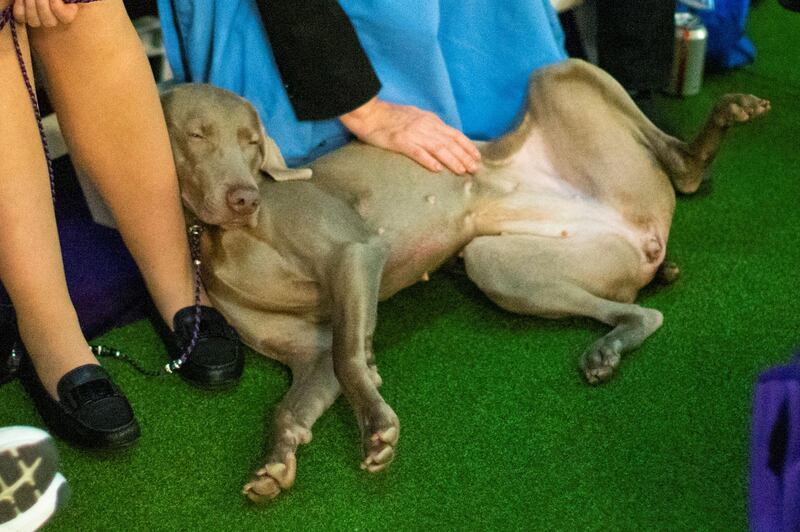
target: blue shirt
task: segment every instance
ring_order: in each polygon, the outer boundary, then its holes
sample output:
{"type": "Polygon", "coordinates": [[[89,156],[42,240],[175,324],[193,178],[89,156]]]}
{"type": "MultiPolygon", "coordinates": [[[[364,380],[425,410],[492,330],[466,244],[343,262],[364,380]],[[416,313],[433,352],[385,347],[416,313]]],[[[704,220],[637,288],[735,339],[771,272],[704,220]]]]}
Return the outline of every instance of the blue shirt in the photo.
{"type": "MultiPolygon", "coordinates": [[[[340,0],[383,86],[378,96],[387,101],[411,105],[434,112],[446,122],[477,141],[495,138],[512,129],[525,100],[528,77],[534,69],[566,59],[563,34],[556,14],[547,0],[340,0]]],[[[347,142],[351,137],[338,120],[298,121],[288,99],[254,0],[158,0],[168,58],[177,81],[208,82],[237,93],[251,101],[290,165],[303,164],[347,142]]]]}

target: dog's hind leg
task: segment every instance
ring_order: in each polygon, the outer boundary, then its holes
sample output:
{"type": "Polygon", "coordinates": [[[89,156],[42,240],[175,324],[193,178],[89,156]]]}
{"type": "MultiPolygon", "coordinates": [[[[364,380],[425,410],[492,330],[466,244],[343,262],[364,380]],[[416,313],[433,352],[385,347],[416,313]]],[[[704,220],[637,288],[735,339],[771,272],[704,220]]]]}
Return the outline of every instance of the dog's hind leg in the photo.
{"type": "Polygon", "coordinates": [[[614,236],[580,243],[527,235],[478,237],[465,248],[464,257],[467,274],[489,298],[503,308],[512,312],[548,318],[587,316],[612,326],[612,330],[585,351],[580,360],[580,367],[588,383],[595,384],[610,379],[620,362],[622,354],[635,349],[662,324],[662,314],[656,310],[643,308],[632,303],[639,286],[633,281],[636,265],[635,256],[628,253],[627,243],[614,236]]]}
{"type": "Polygon", "coordinates": [[[370,344],[376,325],[378,299],[383,270],[389,252],[387,247],[380,239],[372,238],[362,242],[352,242],[342,246],[328,271],[328,286],[333,300],[331,324],[333,333],[332,348],[334,370],[345,394],[355,411],[361,431],[364,460],[360,467],[371,472],[381,471],[393,460],[399,435],[399,419],[379,393],[375,373],[370,369],[371,348],[370,344]]]}
{"type": "Polygon", "coordinates": [[[767,113],[771,107],[770,102],[752,95],[738,94],[728,94],[721,97],[715,105],[702,129],[693,141],[686,143],[663,133],[651,125],[642,128],[643,133],[650,141],[656,156],[665,168],[676,190],[684,194],[691,194],[697,191],[708,172],[710,166],[717,154],[727,132],[731,127],[748,122],[767,113]]]}
{"type": "MultiPolygon", "coordinates": [[[[619,144],[619,139],[613,136],[612,124],[628,124],[633,127],[630,131],[636,138],[641,137],[665,171],[677,191],[686,194],[695,193],[719,149],[726,132],[733,126],[759,117],[770,111],[770,102],[752,95],[728,94],[721,97],[715,105],[702,130],[693,141],[687,143],[661,131],[639,109],[621,85],[608,74],[595,66],[580,60],[571,59],[537,70],[531,77],[529,100],[529,118],[520,129],[495,143],[493,150],[501,155],[486,154],[491,158],[500,156],[518,145],[533,121],[547,128],[546,136],[558,145],[572,147],[581,135],[592,135],[592,128],[598,128],[602,140],[619,144]],[[575,105],[575,101],[581,101],[581,106],[575,105]]],[[[604,153],[608,153],[608,144],[600,142],[600,151],[589,152],[595,170],[603,167],[598,165],[604,153]]],[[[615,157],[612,163],[615,169],[619,164],[615,157]]],[[[614,155],[619,156],[619,152],[611,150],[614,155]]],[[[580,149],[596,145],[592,143],[580,149]]]]}

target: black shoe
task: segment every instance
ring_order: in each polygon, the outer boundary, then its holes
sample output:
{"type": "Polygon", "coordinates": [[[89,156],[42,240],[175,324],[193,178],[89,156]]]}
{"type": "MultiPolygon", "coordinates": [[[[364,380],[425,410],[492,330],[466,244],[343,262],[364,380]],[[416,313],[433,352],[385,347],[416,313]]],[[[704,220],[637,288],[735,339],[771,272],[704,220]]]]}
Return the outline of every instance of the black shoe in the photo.
{"type": "Polygon", "coordinates": [[[140,429],[128,400],[111,380],[104,368],[98,365],[90,364],[80,366],[66,373],[57,384],[58,400],[53,399],[41,383],[30,359],[26,353],[21,353],[20,381],[33,400],[44,422],[54,434],[75,445],[99,449],[120,448],[131,444],[140,436],[140,429]]]}
{"type": "Polygon", "coordinates": [[[14,531],[37,530],[69,499],[69,487],[63,475],[58,472],[59,463],[57,450],[51,437],[44,431],[31,427],[14,426],[0,429],[0,529],[14,531]]]}
{"type": "MultiPolygon", "coordinates": [[[[244,356],[238,335],[219,312],[211,307],[201,306],[199,333],[196,344],[186,360],[177,372],[187,381],[202,388],[216,389],[229,387],[237,383],[242,374],[244,365],[244,356]]],[[[194,326],[195,306],[180,309],[174,316],[174,332],[169,330],[161,318],[154,318],[154,324],[166,345],[170,360],[176,360],[180,358],[185,349],[191,342],[194,326]]]]}

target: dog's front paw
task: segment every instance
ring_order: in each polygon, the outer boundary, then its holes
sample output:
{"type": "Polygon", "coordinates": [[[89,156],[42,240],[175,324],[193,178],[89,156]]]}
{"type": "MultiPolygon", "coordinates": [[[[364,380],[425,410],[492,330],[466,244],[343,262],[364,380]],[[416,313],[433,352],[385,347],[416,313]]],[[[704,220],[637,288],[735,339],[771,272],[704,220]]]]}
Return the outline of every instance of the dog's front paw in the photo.
{"type": "Polygon", "coordinates": [[[618,340],[612,341],[608,341],[604,338],[598,341],[582,354],[580,361],[580,368],[589,384],[599,384],[608,381],[614,374],[621,361],[621,344],[618,340]]]}
{"type": "Polygon", "coordinates": [[[268,464],[256,472],[255,478],[246,484],[241,492],[254,502],[259,503],[264,503],[274,499],[284,490],[291,488],[294,483],[296,475],[296,458],[294,453],[289,453],[285,456],[283,461],[275,461],[268,464]]]}
{"type": "Polygon", "coordinates": [[[361,418],[364,458],[360,467],[372,473],[380,471],[386,468],[394,458],[399,436],[399,421],[393,410],[385,403],[380,404],[361,418]]]}

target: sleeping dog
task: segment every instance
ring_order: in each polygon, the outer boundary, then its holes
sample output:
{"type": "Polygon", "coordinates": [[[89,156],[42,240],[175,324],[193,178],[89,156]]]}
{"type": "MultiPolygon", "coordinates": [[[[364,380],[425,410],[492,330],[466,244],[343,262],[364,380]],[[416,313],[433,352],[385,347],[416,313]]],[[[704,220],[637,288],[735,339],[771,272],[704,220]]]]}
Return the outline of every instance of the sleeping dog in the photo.
{"type": "Polygon", "coordinates": [[[462,255],[467,275],[489,298],[507,311],[542,317],[589,316],[610,326],[610,332],[589,346],[580,358],[580,368],[589,384],[609,380],[624,354],[636,348],[663,323],[661,312],[634,304],[637,293],[663,268],[676,194],[696,192],[729,127],[767,113],[769,102],[750,95],[726,95],[720,99],[698,137],[688,144],[657,130],[610,75],[585,62],[570,60],[533,73],[522,121],[516,129],[496,141],[478,144],[484,160],[474,175],[432,174],[402,155],[354,142],[318,160],[308,169],[288,169],[275,143],[267,136],[253,107],[239,96],[207,85],[183,85],[163,95],[163,103],[188,218],[205,226],[202,243],[205,286],[212,301],[252,348],[291,367],[293,381],[274,418],[272,449],[265,465],[243,489],[254,502],[272,499],[295,482],[297,445],[310,442],[312,425],[342,391],[353,407],[360,427],[364,469],[376,473],[393,460],[399,436],[399,420],[379,392],[380,379],[372,349],[378,302],[421,280],[452,257],[462,255]]]}

